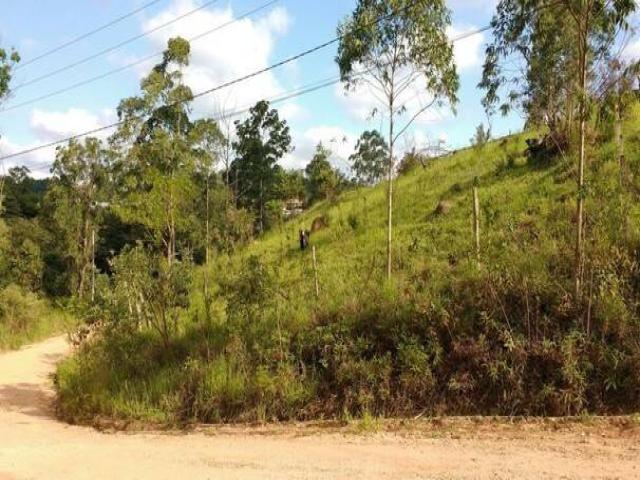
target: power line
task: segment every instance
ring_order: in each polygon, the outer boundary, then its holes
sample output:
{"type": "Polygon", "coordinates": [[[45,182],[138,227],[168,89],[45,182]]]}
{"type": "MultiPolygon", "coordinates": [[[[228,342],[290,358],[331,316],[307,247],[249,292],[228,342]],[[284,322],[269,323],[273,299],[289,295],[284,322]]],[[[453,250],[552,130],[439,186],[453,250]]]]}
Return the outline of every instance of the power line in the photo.
{"type": "MultiPolygon", "coordinates": [[[[304,86],[271,98],[265,100],[272,104],[277,104],[304,95],[308,94],[333,85],[338,84],[341,80],[339,76],[334,76],[304,86]]],[[[219,121],[225,119],[237,117],[249,112],[253,106],[247,106],[227,113],[208,118],[214,121],[219,121]]],[[[24,165],[31,171],[38,171],[47,169],[51,167],[52,161],[39,164],[24,165]]],[[[123,122],[118,122],[118,124],[113,124],[73,137],[71,137],[67,140],[73,140],[79,137],[88,135],[116,127],[123,122]]],[[[364,71],[351,75],[354,77],[363,75],[368,72],[364,71]]],[[[40,148],[48,148],[55,145],[50,144],[40,148]]],[[[0,159],[1,162],[6,158],[11,158],[8,156],[0,159]]]]}
{"type": "MultiPolygon", "coordinates": [[[[335,38],[280,61],[265,68],[235,79],[193,95],[193,100],[245,81],[290,63],[310,54],[314,53],[331,45],[338,42],[342,37],[339,36],[335,38]]],[[[13,158],[68,142],[85,136],[92,135],[119,126],[125,122],[120,121],[114,123],[55,141],[44,144],[0,157],[0,161],[13,158]]],[[[450,40],[450,43],[454,43],[485,31],[491,27],[483,27],[483,28],[457,36],[450,40]]],[[[376,20],[376,23],[381,21],[387,17],[383,17],[376,20]]]]}
{"type": "MultiPolygon", "coordinates": [[[[35,103],[70,91],[108,77],[144,63],[163,54],[163,51],[160,51],[128,64],[62,88],[22,102],[5,107],[0,109],[0,113],[15,110],[35,103]]],[[[271,0],[249,11],[244,13],[233,19],[192,37],[186,39],[190,42],[196,41],[201,39],[246,18],[250,17],[276,3],[281,0],[271,0]]]]}
{"type": "Polygon", "coordinates": [[[25,82],[15,88],[14,92],[20,89],[56,75],[65,71],[83,64],[120,48],[126,45],[142,38],[179,21],[200,11],[217,2],[219,0],[210,0],[200,6],[181,15],[165,23],[127,39],[117,44],[74,62],[25,82]]]}
{"type": "MultiPolygon", "coordinates": [[[[158,52],[118,68],[90,78],[55,91],[0,109],[0,113],[15,110],[72,90],[79,87],[84,86],[130,68],[144,63],[162,54],[164,52],[158,52]]],[[[233,23],[250,16],[270,6],[280,0],[272,0],[230,21],[188,39],[190,42],[198,40],[219,30],[228,26],[233,23]]],[[[463,40],[491,29],[490,25],[477,30],[466,32],[449,40],[453,43],[463,40]]],[[[324,48],[339,40],[339,37],[319,47],[324,48]]]]}
{"type": "Polygon", "coordinates": [[[26,61],[22,62],[13,69],[18,70],[60,51],[102,31],[124,20],[129,18],[154,5],[163,0],[154,0],[145,4],[139,8],[133,11],[123,15],[95,29],[80,35],[41,54],[26,61]]]}

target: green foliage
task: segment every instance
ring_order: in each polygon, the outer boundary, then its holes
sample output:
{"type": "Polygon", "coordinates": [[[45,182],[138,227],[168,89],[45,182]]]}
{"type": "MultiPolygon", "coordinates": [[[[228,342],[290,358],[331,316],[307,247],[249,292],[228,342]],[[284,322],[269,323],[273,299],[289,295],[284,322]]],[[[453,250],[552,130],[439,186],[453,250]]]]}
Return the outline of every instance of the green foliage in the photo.
{"type": "Polygon", "coordinates": [[[305,181],[309,204],[320,200],[335,198],[339,191],[341,180],[339,173],[334,169],[329,161],[332,152],[320,143],[319,143],[314,154],[312,159],[305,168],[305,181]]]}
{"type": "Polygon", "coordinates": [[[428,157],[425,155],[417,152],[414,147],[414,149],[405,153],[398,165],[397,170],[399,175],[404,175],[408,174],[420,166],[425,167],[428,162],[428,157]]]}
{"type": "Polygon", "coordinates": [[[458,79],[453,61],[453,50],[445,31],[450,23],[450,14],[443,0],[359,0],[353,13],[338,27],[338,33],[341,39],[336,59],[344,82],[349,86],[356,84],[359,78],[351,76],[356,66],[377,69],[384,83],[390,84],[400,80],[394,72],[398,73],[403,69],[413,69],[424,75],[426,82],[426,90],[437,99],[447,99],[455,104],[458,79]]]}
{"type": "Polygon", "coordinates": [[[279,178],[277,182],[277,197],[281,200],[299,199],[300,201],[306,197],[304,171],[302,170],[292,170],[278,169],[278,174],[279,178]]]}
{"type": "Polygon", "coordinates": [[[128,335],[142,329],[149,329],[160,337],[165,348],[169,349],[171,345],[171,337],[177,332],[179,316],[189,307],[189,293],[191,286],[191,264],[188,258],[170,263],[165,257],[145,251],[144,247],[139,246],[124,252],[113,260],[113,276],[99,288],[97,303],[90,307],[89,313],[106,322],[106,328],[128,335]]]}
{"type": "Polygon", "coordinates": [[[356,145],[356,151],[348,158],[352,163],[352,169],[358,182],[362,185],[374,185],[384,178],[389,166],[389,153],[387,144],[381,134],[377,130],[363,132],[356,145]]]}
{"type": "Polygon", "coordinates": [[[276,190],[279,170],[276,164],[291,148],[291,138],[286,120],[280,120],[277,110],[269,108],[269,103],[265,101],[260,101],[250,110],[249,117],[244,122],[236,121],[236,134],[237,140],[232,144],[237,156],[232,163],[231,167],[236,193],[241,205],[256,214],[258,230],[263,233],[265,227],[265,206],[268,201],[273,199],[276,190]]]}
{"type": "Polygon", "coordinates": [[[0,104],[5,98],[9,92],[10,83],[12,74],[12,70],[16,64],[20,61],[20,55],[14,50],[8,51],[0,47],[0,104]]]}
{"type": "Polygon", "coordinates": [[[12,284],[0,289],[0,350],[15,349],[25,344],[39,340],[56,333],[62,333],[73,326],[73,320],[67,315],[60,311],[55,309],[44,300],[40,299],[35,293],[28,292],[16,285],[12,284]]]}
{"type": "Polygon", "coordinates": [[[215,125],[205,121],[194,125],[189,118],[189,104],[193,98],[192,90],[183,84],[182,68],[188,65],[190,49],[188,42],[178,37],[170,40],[161,62],[141,81],[142,95],[122,100],[118,108],[118,115],[122,123],[112,140],[119,154],[114,170],[118,173],[119,192],[124,201],[115,209],[125,221],[142,224],[148,228],[156,244],[161,245],[167,259],[172,262],[176,255],[179,234],[189,230],[193,223],[193,206],[191,200],[196,189],[194,179],[197,163],[201,164],[204,157],[208,158],[201,167],[207,166],[212,162],[209,149],[219,141],[219,135],[215,125]]]}
{"type": "Polygon", "coordinates": [[[476,128],[476,131],[473,138],[470,139],[471,145],[478,149],[483,147],[491,138],[491,130],[488,126],[485,130],[484,124],[480,123],[476,128]]]}
{"type": "Polygon", "coordinates": [[[492,21],[493,39],[487,47],[482,79],[479,85],[486,92],[483,103],[488,112],[493,113],[497,108],[505,115],[515,106],[520,108],[527,114],[529,125],[546,124],[554,131],[567,131],[571,120],[578,117],[577,109],[581,100],[588,92],[579,92],[579,57],[583,38],[589,51],[588,80],[596,80],[601,70],[608,70],[607,64],[615,47],[615,39],[620,30],[629,28],[627,19],[637,6],[632,0],[605,2],[598,0],[588,0],[580,2],[565,0],[550,3],[545,1],[506,0],[499,3],[492,21]],[[510,75],[508,70],[514,61],[523,61],[526,75],[510,75]]]}
{"type": "MultiPolygon", "coordinates": [[[[637,252],[640,233],[633,222],[626,238],[620,234],[621,210],[611,144],[596,150],[590,180],[594,194],[586,265],[590,303],[572,301],[571,224],[573,180],[564,161],[535,166],[520,160],[497,173],[496,159],[522,158],[526,135],[488,143],[480,152],[469,149],[431,161],[428,168],[410,171],[397,179],[398,252],[393,283],[380,283],[381,240],[385,235],[385,186],[347,191],[335,205],[324,202],[233,255],[217,259],[209,273],[215,279],[211,326],[194,321],[203,302],[199,288],[191,289],[189,311],[181,307],[176,328],[172,330],[168,350],[153,328],[132,329],[125,335],[113,329],[63,365],[58,376],[62,412],[70,417],[89,418],[96,414],[166,422],[212,422],[363,417],[365,429],[375,429],[375,417],[426,414],[572,415],[586,412],[613,414],[637,410],[639,317],[640,287],[637,252]],[[470,224],[470,191],[476,177],[480,188],[483,265],[476,267],[470,224]],[[331,222],[310,236],[317,251],[320,296],[316,301],[312,257],[297,247],[297,232],[322,215],[331,222]],[[446,215],[431,214],[441,200],[451,205],[446,215]]],[[[640,129],[637,106],[625,124],[630,152],[640,129]]],[[[640,156],[629,153],[629,169],[636,171],[640,156]]],[[[630,207],[631,219],[640,218],[637,205],[630,207]]]]}
{"type": "Polygon", "coordinates": [[[40,212],[42,205],[44,194],[47,189],[49,184],[49,180],[36,180],[29,176],[30,171],[26,166],[9,168],[8,176],[4,177],[3,195],[4,193],[3,208],[3,215],[8,218],[14,217],[31,218],[35,218],[40,212]]]}
{"type": "Polygon", "coordinates": [[[58,147],[55,161],[52,168],[53,180],[45,202],[52,207],[57,230],[62,233],[66,251],[72,266],[72,285],[68,289],[81,299],[87,293],[89,286],[88,278],[92,267],[92,245],[99,214],[99,204],[103,197],[103,189],[107,178],[106,167],[108,153],[97,138],[87,138],[82,144],[72,139],[66,147],[58,147]]]}

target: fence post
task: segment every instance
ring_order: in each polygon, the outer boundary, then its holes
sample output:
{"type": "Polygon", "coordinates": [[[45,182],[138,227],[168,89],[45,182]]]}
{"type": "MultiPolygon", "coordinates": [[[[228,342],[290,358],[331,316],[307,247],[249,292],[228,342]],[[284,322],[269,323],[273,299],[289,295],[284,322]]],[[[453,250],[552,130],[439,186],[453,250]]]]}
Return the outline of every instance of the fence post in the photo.
{"type": "Polygon", "coordinates": [[[478,187],[474,183],[473,190],[473,230],[476,260],[479,266],[480,263],[480,231],[479,210],[479,206],[478,187]]]}
{"type": "Polygon", "coordinates": [[[313,266],[314,270],[315,288],[316,298],[319,298],[319,288],[318,273],[317,266],[316,249],[315,244],[312,248],[313,266]]]}

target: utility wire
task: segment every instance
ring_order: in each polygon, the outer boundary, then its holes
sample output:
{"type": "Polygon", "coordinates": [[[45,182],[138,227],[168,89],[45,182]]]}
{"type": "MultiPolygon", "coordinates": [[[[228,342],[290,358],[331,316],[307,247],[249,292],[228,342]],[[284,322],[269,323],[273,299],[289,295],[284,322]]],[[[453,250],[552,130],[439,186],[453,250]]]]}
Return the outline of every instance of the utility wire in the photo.
{"type": "MultiPolygon", "coordinates": [[[[142,58],[138,60],[117,68],[62,88],[22,102],[5,107],[0,109],[0,113],[15,110],[35,103],[61,94],[92,83],[128,69],[142,64],[154,58],[163,55],[163,50],[142,58]]],[[[276,3],[281,0],[271,0],[233,19],[192,37],[186,39],[190,42],[196,41],[231,25],[232,24],[256,14],[261,11],[276,3]]]]}
{"type": "Polygon", "coordinates": [[[15,88],[14,91],[36,83],[78,66],[118,49],[128,44],[145,37],[157,31],[175,23],[204,9],[218,1],[219,0],[210,0],[196,8],[185,13],[165,23],[127,39],[117,44],[74,62],[27,81],[15,88]]]}
{"type": "MultiPolygon", "coordinates": [[[[342,38],[339,36],[335,38],[276,63],[265,68],[235,79],[193,95],[192,100],[196,99],[231,86],[248,80],[292,62],[325,48],[339,41],[342,38]]],[[[20,151],[0,157],[0,161],[20,156],[54,146],[89,135],[92,135],[122,125],[124,121],[120,121],[111,124],[58,140],[20,151]]],[[[450,40],[450,43],[454,43],[485,31],[489,27],[484,27],[480,29],[460,35],[450,40]]],[[[375,20],[378,22],[383,21],[386,17],[375,20]]]]}
{"type": "MultiPolygon", "coordinates": [[[[315,92],[322,89],[338,84],[341,80],[340,77],[331,77],[304,86],[271,98],[265,100],[272,105],[284,102],[291,99],[315,92]]],[[[246,106],[246,107],[212,117],[205,118],[215,121],[220,121],[224,119],[234,118],[245,114],[249,112],[253,106],[246,106]]],[[[52,166],[52,162],[47,162],[36,164],[24,164],[31,172],[47,170],[52,166]]],[[[115,127],[117,125],[112,125],[101,128],[104,130],[115,127]]],[[[363,75],[367,72],[361,72],[352,76],[354,77],[363,75]]],[[[76,139],[71,137],[71,140],[76,139]]]]}
{"type": "Polygon", "coordinates": [[[139,8],[133,11],[123,15],[95,29],[80,35],[41,54],[26,61],[22,62],[13,69],[18,70],[60,51],[102,31],[123,21],[158,3],[163,0],[154,0],[145,4],[139,8]]]}

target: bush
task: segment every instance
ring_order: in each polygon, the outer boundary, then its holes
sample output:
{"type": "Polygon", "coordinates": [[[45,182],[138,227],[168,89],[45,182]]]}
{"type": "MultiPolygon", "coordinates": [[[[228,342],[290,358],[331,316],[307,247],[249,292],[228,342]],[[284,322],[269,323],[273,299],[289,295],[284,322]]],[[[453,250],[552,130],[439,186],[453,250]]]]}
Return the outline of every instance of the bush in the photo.
{"type": "Polygon", "coordinates": [[[29,342],[34,341],[55,333],[60,333],[66,330],[72,323],[70,318],[63,313],[55,310],[45,301],[40,299],[36,294],[27,291],[16,285],[12,284],[0,290],[0,350],[19,347],[29,342]]]}

